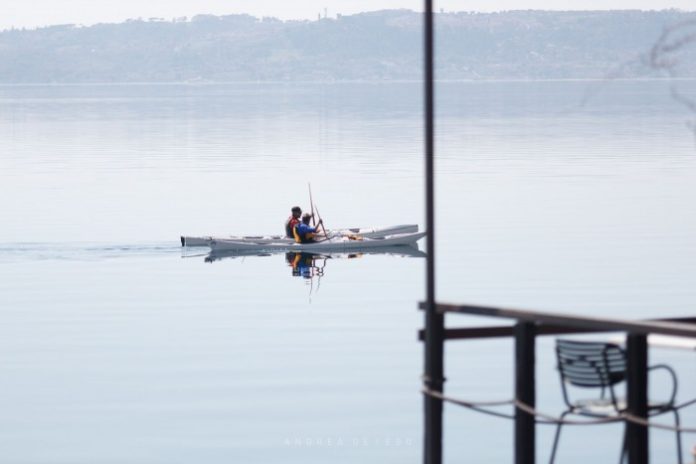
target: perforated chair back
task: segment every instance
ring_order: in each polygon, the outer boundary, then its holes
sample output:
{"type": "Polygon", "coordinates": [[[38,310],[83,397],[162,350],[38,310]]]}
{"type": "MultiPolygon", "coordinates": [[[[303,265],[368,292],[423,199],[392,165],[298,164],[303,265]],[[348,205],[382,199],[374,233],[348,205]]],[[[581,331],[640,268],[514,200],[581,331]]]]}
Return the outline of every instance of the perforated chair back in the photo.
{"type": "Polygon", "coordinates": [[[590,388],[605,388],[625,380],[626,376],[626,358],[624,350],[617,345],[609,343],[562,340],[557,340],[556,351],[559,371],[563,381],[577,387],[590,388]]]}
{"type": "MultiPolygon", "coordinates": [[[[627,366],[626,353],[620,346],[610,343],[556,339],[556,353],[561,382],[563,398],[568,408],[561,414],[561,419],[570,414],[574,414],[595,417],[619,417],[626,409],[626,401],[614,391],[624,389],[615,385],[627,379],[627,366]],[[598,389],[598,397],[584,398],[587,392],[583,390],[583,397],[572,401],[568,391],[576,390],[567,386],[578,387],[582,389],[598,389]]],[[[652,415],[674,412],[675,420],[678,464],[682,464],[680,423],[678,409],[675,403],[677,388],[677,378],[673,369],[665,365],[650,366],[648,370],[660,369],[667,370],[673,381],[671,398],[665,402],[654,402],[647,404],[652,415]]],[[[563,421],[561,420],[557,426],[549,463],[554,463],[563,421]]],[[[621,464],[626,453],[626,437],[620,459],[621,464]]]]}

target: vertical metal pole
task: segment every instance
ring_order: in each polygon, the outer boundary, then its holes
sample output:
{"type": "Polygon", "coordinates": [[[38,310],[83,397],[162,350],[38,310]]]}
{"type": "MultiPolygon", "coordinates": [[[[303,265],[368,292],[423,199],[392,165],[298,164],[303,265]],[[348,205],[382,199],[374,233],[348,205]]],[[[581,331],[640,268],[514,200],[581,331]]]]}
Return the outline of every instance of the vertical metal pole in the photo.
{"type": "MultiPolygon", "coordinates": [[[[648,380],[647,367],[648,355],[646,335],[628,334],[627,339],[627,379],[628,413],[643,418],[647,418],[647,384],[648,380]]],[[[628,422],[626,428],[627,434],[628,460],[629,464],[647,464],[649,460],[649,438],[648,427],[628,422]]]]}
{"type": "MultiPolygon", "coordinates": [[[[436,311],[435,286],[434,186],[434,33],[432,0],[425,0],[424,19],[424,85],[425,155],[427,258],[426,262],[427,288],[425,319],[425,367],[424,382],[428,388],[437,391],[443,391],[444,376],[443,369],[444,339],[444,316],[436,311]]],[[[424,399],[425,418],[424,429],[424,463],[429,464],[440,464],[442,460],[442,421],[443,405],[441,400],[426,395],[424,399]]]]}
{"type": "MultiPolygon", "coordinates": [[[[535,408],[535,342],[536,328],[533,322],[518,322],[514,327],[515,341],[515,398],[535,408]]],[[[535,464],[535,416],[516,408],[515,413],[515,464],[535,464]]]]}

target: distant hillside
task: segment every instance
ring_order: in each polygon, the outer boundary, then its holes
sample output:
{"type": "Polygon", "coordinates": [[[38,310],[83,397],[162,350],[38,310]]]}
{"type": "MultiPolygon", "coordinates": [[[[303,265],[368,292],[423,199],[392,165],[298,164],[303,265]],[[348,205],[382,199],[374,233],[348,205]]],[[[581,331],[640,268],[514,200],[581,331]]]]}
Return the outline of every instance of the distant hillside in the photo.
{"type": "MultiPolygon", "coordinates": [[[[312,21],[282,21],[270,18],[258,19],[247,15],[217,16],[197,16],[189,21],[133,20],[118,24],[102,24],[89,27],[56,26],[32,30],[12,30],[0,32],[0,83],[138,82],[171,81],[380,80],[413,80],[421,78],[421,14],[405,10],[391,10],[312,21]]],[[[696,20],[696,14],[668,10],[656,12],[629,11],[587,12],[518,11],[488,14],[470,13],[444,13],[436,15],[438,79],[538,79],[561,78],[635,77],[660,75],[644,63],[645,58],[666,27],[696,20]]],[[[696,77],[696,47],[689,44],[679,49],[674,68],[680,77],[696,77]]]]}

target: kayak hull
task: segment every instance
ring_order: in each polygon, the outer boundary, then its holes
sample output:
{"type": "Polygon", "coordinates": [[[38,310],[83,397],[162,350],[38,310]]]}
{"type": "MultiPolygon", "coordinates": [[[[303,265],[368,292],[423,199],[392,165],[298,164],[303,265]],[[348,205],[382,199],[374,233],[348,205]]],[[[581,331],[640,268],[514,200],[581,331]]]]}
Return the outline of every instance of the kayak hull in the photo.
{"type": "MultiPolygon", "coordinates": [[[[231,240],[244,242],[261,243],[294,243],[293,239],[278,235],[271,235],[269,236],[232,236],[224,237],[202,236],[181,236],[181,245],[186,247],[209,246],[212,240],[231,240]]],[[[365,238],[374,238],[383,237],[387,235],[414,233],[418,232],[418,225],[406,224],[408,225],[398,225],[386,227],[372,228],[353,228],[333,230],[329,230],[329,236],[341,236],[356,235],[365,238]]]]}
{"type": "Polygon", "coordinates": [[[399,246],[412,245],[425,236],[425,232],[417,232],[413,233],[395,234],[372,238],[364,238],[360,240],[355,240],[345,236],[309,243],[279,242],[263,242],[243,241],[228,239],[214,239],[210,241],[210,247],[213,252],[236,250],[240,251],[245,250],[271,251],[275,250],[294,251],[339,252],[358,251],[399,246]]]}

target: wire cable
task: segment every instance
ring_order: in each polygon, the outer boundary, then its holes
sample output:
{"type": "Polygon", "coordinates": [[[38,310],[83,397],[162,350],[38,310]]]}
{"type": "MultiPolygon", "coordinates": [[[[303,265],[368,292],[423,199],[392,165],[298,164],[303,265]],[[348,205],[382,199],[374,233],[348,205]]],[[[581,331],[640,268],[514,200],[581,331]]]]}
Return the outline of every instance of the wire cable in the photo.
{"type": "MultiPolygon", "coordinates": [[[[544,413],[529,405],[517,399],[488,401],[470,401],[446,396],[441,392],[422,387],[422,393],[449,403],[454,404],[486,414],[506,419],[515,419],[515,415],[502,413],[485,409],[487,407],[513,405],[518,409],[543,420],[536,420],[537,423],[547,425],[595,425],[621,422],[625,421],[648,427],[671,431],[678,431],[684,433],[696,433],[696,428],[675,426],[659,423],[624,412],[619,413],[615,416],[584,420],[575,420],[561,419],[557,416],[544,413]]],[[[696,398],[679,405],[677,409],[696,403],[696,398]]]]}

